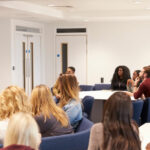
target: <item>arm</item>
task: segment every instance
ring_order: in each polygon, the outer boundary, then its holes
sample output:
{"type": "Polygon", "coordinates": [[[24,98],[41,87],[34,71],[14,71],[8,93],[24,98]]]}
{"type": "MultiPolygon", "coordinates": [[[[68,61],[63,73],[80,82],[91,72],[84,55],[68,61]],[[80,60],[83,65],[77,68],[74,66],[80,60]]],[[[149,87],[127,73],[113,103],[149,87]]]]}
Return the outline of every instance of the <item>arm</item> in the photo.
{"type": "Polygon", "coordinates": [[[137,99],[141,97],[142,97],[142,96],[144,93],[144,86],[145,85],[141,84],[137,91],[133,93],[134,98],[137,99]]]}
{"type": "Polygon", "coordinates": [[[133,96],[133,93],[129,92],[125,92],[127,95],[132,96],[133,96]]]}
{"type": "Polygon", "coordinates": [[[133,93],[138,91],[138,87],[140,80],[140,78],[138,76],[135,80],[133,87],[135,87],[133,89],[133,93]]]}
{"type": "Polygon", "coordinates": [[[88,150],[99,150],[100,149],[100,145],[102,141],[102,135],[103,133],[102,128],[102,124],[96,124],[92,126],[90,133],[90,137],[89,141],[88,150]]]}
{"type": "Polygon", "coordinates": [[[82,111],[81,104],[79,103],[76,103],[69,105],[66,107],[65,105],[64,110],[65,111],[70,121],[71,126],[72,125],[82,119],[82,111]]]}

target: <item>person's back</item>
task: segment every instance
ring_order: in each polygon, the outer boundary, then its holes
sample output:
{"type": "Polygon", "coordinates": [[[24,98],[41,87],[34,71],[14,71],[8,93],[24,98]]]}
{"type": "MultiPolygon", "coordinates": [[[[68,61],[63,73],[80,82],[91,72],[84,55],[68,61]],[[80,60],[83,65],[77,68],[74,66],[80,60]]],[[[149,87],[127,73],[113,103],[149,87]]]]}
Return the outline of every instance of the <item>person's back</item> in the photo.
{"type": "Polygon", "coordinates": [[[62,109],[58,107],[52,98],[50,91],[48,87],[44,85],[39,85],[34,88],[31,94],[31,102],[32,112],[34,115],[36,122],[37,122],[40,129],[40,133],[42,134],[42,137],[53,136],[67,134],[74,132],[65,113],[62,109]]]}
{"type": "Polygon", "coordinates": [[[141,150],[141,143],[139,137],[138,128],[136,124],[132,121],[132,105],[130,97],[125,93],[123,92],[115,92],[106,102],[104,108],[104,114],[102,123],[98,123],[93,126],[91,130],[89,145],[88,150],[137,150],[141,150]]]}
{"type": "Polygon", "coordinates": [[[40,132],[42,135],[42,137],[55,136],[61,135],[68,134],[72,133],[73,131],[72,127],[69,124],[68,127],[63,127],[59,121],[51,114],[50,115],[50,120],[48,117],[45,121],[45,119],[43,115],[37,116],[35,116],[35,119],[39,127],[40,131],[40,132]]]}

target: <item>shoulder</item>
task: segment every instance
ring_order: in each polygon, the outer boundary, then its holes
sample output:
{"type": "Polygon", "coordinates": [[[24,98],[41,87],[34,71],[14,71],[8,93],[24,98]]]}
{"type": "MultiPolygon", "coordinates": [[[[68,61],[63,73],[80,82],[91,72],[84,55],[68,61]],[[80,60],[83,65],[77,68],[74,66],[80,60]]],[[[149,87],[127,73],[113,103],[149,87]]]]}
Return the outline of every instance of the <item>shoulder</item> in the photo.
{"type": "Polygon", "coordinates": [[[146,79],[141,83],[145,84],[150,83],[150,78],[148,78],[146,79]]]}
{"type": "Polygon", "coordinates": [[[64,110],[68,110],[67,109],[77,106],[75,107],[80,107],[81,105],[81,103],[76,101],[77,100],[72,99],[68,102],[70,103],[67,103],[63,108],[64,110]]]}
{"type": "Polygon", "coordinates": [[[91,129],[91,132],[96,134],[100,134],[103,133],[103,124],[101,123],[97,123],[93,125],[91,129]]]}

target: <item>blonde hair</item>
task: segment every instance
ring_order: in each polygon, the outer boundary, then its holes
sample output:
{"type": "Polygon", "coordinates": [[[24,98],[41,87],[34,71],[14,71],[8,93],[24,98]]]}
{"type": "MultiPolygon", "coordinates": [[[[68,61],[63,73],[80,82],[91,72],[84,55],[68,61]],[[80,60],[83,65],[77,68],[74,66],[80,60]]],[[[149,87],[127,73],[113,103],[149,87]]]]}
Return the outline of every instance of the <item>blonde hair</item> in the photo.
{"type": "Polygon", "coordinates": [[[65,113],[62,109],[58,107],[52,98],[50,90],[46,85],[38,85],[40,86],[36,86],[33,90],[31,94],[31,100],[30,100],[32,107],[32,113],[36,116],[42,114],[44,117],[46,121],[46,118],[50,118],[50,114],[52,114],[57,120],[58,121],[62,124],[62,126],[66,127],[69,124],[68,119],[65,113]]]}
{"type": "Polygon", "coordinates": [[[10,86],[8,87],[1,93],[0,98],[0,120],[1,120],[11,117],[14,113],[22,111],[25,112],[29,112],[30,110],[28,104],[28,98],[23,89],[16,86],[10,86]]]}
{"type": "Polygon", "coordinates": [[[77,79],[75,76],[76,75],[68,74],[64,74],[59,77],[60,89],[61,96],[59,104],[60,108],[61,107],[65,106],[71,99],[76,99],[74,100],[79,101],[79,87],[77,79]]]}
{"type": "Polygon", "coordinates": [[[35,121],[32,117],[32,116],[26,113],[20,112],[21,113],[17,113],[10,118],[6,132],[6,134],[4,140],[4,147],[14,144],[29,146],[34,149],[37,150],[38,150],[39,145],[41,141],[41,137],[39,132],[38,127],[35,121]]]}

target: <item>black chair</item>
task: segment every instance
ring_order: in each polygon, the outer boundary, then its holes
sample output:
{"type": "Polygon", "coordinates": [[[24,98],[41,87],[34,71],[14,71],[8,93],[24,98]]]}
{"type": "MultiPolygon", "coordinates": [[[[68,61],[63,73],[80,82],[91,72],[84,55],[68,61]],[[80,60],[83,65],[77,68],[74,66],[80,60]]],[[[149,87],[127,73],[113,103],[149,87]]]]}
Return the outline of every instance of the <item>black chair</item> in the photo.
{"type": "Polygon", "coordinates": [[[110,90],[111,88],[111,84],[95,84],[94,87],[93,91],[94,90],[110,90]]]}
{"type": "Polygon", "coordinates": [[[79,88],[80,86],[80,91],[92,91],[94,87],[95,86],[89,85],[80,85],[79,88]]]}
{"type": "Polygon", "coordinates": [[[92,108],[94,101],[94,97],[90,96],[86,96],[82,99],[83,107],[83,115],[89,119],[90,119],[92,108]]]}
{"type": "Polygon", "coordinates": [[[133,106],[133,121],[134,119],[139,126],[141,125],[141,115],[143,107],[144,102],[142,101],[144,100],[136,100],[138,101],[134,101],[132,102],[133,106]]]}

